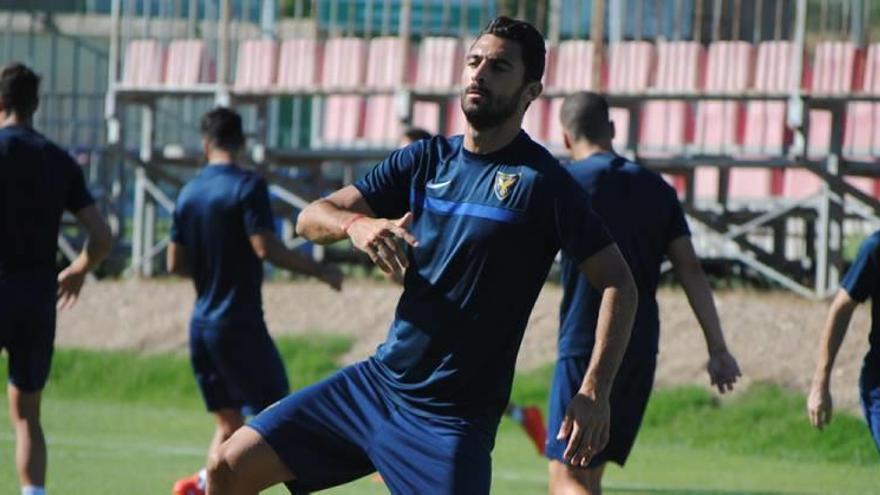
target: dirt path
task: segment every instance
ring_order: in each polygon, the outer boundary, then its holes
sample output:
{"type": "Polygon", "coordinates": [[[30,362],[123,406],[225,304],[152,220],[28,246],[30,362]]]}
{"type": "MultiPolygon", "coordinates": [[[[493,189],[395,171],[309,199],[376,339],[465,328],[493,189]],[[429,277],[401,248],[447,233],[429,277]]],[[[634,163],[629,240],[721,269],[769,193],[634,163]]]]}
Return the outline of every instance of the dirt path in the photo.
{"type": "MultiPolygon", "coordinates": [[[[134,349],[146,352],[186,351],[187,324],[194,296],[189,282],[165,280],[104,282],[87,285],[77,308],[58,317],[58,345],[106,349],[134,349]]],[[[786,293],[737,291],[717,293],[719,309],[730,346],[739,359],[746,381],[769,381],[802,391],[807,389],[814,364],[818,338],[827,308],[827,303],[807,301],[786,293]]],[[[342,294],[336,294],[315,282],[268,283],[264,290],[264,303],[267,322],[273,334],[329,333],[352,336],[356,342],[344,360],[350,362],[368,356],[385,336],[399,292],[399,288],[386,284],[359,282],[350,284],[342,294]]],[[[706,359],[705,347],[698,325],[681,290],[667,289],[659,293],[662,327],[661,350],[658,369],[658,382],[661,386],[696,383],[705,384],[707,380],[703,367],[706,359]]],[[[532,315],[518,363],[520,369],[529,369],[550,362],[555,358],[556,328],[560,289],[548,285],[543,292],[532,315]]],[[[869,313],[867,305],[861,305],[838,358],[832,384],[836,405],[857,410],[857,379],[862,357],[867,348],[869,313]]]]}

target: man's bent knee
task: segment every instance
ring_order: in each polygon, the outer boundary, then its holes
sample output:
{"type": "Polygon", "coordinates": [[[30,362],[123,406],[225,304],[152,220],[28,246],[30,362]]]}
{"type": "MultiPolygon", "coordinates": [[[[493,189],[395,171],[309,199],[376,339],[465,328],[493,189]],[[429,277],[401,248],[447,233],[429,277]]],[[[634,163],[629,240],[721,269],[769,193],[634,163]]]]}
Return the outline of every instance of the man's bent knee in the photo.
{"type": "Polygon", "coordinates": [[[213,495],[250,495],[281,482],[292,480],[293,476],[274,451],[255,430],[244,426],[237,431],[210,456],[207,469],[208,477],[208,494],[213,495]]]}
{"type": "Polygon", "coordinates": [[[604,472],[604,464],[594,468],[583,468],[575,467],[556,461],[551,461],[550,466],[550,495],[601,495],[601,488],[602,476],[604,472]]]}

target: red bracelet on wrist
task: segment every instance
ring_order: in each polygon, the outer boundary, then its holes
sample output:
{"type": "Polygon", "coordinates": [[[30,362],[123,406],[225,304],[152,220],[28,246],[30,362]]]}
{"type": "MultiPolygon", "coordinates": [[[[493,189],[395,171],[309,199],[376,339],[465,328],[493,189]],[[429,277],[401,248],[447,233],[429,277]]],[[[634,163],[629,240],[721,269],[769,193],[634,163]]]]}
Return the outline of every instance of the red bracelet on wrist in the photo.
{"type": "Polygon", "coordinates": [[[344,234],[348,236],[348,230],[356,221],[366,217],[365,215],[361,214],[357,214],[352,217],[342,224],[341,229],[344,234]]]}

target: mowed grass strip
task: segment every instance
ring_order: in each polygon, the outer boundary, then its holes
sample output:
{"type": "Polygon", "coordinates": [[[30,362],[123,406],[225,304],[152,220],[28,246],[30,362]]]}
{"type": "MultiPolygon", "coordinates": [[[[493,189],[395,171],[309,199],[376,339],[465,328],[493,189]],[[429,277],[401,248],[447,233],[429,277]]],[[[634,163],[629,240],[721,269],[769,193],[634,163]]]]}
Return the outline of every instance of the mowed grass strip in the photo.
{"type": "MultiPolygon", "coordinates": [[[[633,454],[626,469],[609,469],[609,493],[880,493],[876,483],[880,461],[861,419],[839,412],[828,430],[820,434],[807,426],[803,397],[770,385],[756,385],[736,398],[721,400],[699,387],[655,391],[633,454]]],[[[161,355],[58,349],[45,401],[45,418],[51,449],[49,486],[56,493],[166,493],[175,479],[201,466],[212,427],[200,400],[185,353],[161,355]]],[[[493,493],[546,493],[546,464],[515,424],[503,420],[494,454],[493,493]]],[[[346,338],[310,336],[277,341],[295,390],[326,377],[338,368],[338,359],[351,345],[346,338]]],[[[553,369],[549,367],[517,375],[512,398],[518,402],[545,405],[553,369]]],[[[11,431],[0,427],[0,459],[10,459],[0,464],[0,493],[15,487],[11,431]]],[[[327,492],[336,495],[386,493],[382,486],[366,480],[327,492]]],[[[0,376],[6,377],[6,356],[0,358],[0,376]]],[[[6,408],[0,408],[0,421],[7,422],[6,408]]],[[[277,488],[272,494],[286,492],[277,488]]]]}

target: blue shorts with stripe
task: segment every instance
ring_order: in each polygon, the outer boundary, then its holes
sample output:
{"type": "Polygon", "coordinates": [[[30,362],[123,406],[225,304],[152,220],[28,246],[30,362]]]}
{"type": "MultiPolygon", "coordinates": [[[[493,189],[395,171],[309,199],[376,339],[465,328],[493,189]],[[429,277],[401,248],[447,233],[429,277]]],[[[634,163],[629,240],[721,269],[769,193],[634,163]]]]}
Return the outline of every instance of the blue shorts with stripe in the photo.
{"type": "Polygon", "coordinates": [[[391,494],[454,495],[484,495],[489,493],[491,474],[490,456],[497,424],[456,417],[429,415],[392,399],[392,393],[376,378],[373,361],[365,361],[343,369],[325,380],[293,394],[262,412],[249,423],[275,451],[296,478],[287,484],[292,493],[305,493],[321,490],[349,482],[378,470],[391,494]]]}
{"type": "MultiPolygon", "coordinates": [[[[610,399],[610,410],[611,416],[609,442],[603,451],[593,457],[588,467],[593,468],[611,461],[623,466],[633,446],[652,390],[656,363],[656,357],[637,359],[625,356],[613,384],[610,399]]],[[[590,355],[582,357],[562,357],[557,362],[550,397],[546,455],[549,459],[564,462],[563,455],[567,445],[567,440],[556,440],[556,435],[559,430],[569,403],[580,387],[590,359],[590,355]]]]}
{"type": "Polygon", "coordinates": [[[49,375],[53,353],[56,321],[56,299],[57,285],[54,272],[44,274],[36,275],[6,275],[0,278],[0,351],[5,350],[8,355],[8,381],[21,391],[27,393],[41,391],[44,387],[49,375]]]}
{"type": "Polygon", "coordinates": [[[235,326],[214,324],[209,326],[192,321],[190,327],[190,356],[197,383],[208,410],[234,409],[239,410],[246,416],[257,414],[266,407],[289,394],[289,386],[283,361],[263,321],[260,319],[249,325],[235,326]]]}

